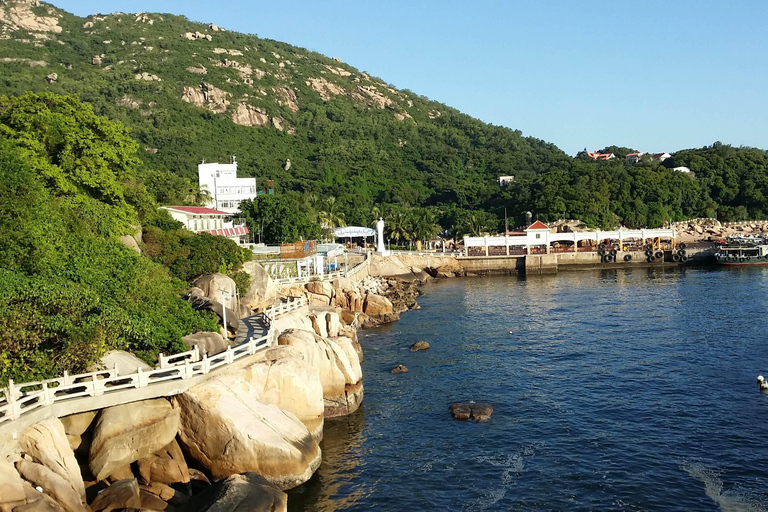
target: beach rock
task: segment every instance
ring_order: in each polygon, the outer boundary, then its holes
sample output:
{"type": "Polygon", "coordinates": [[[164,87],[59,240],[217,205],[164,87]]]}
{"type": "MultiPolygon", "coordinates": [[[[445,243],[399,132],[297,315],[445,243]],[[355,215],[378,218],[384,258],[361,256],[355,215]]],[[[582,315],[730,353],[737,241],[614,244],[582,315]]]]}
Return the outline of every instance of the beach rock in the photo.
{"type": "Polygon", "coordinates": [[[172,408],[169,402],[163,399],[156,399],[112,407],[102,410],[97,420],[89,455],[89,465],[92,473],[98,480],[102,480],[121,467],[148,456],[168,445],[174,438],[179,427],[179,410],[172,408]]]}
{"type": "Polygon", "coordinates": [[[326,296],[329,300],[333,295],[334,290],[330,282],[324,281],[309,281],[305,286],[308,292],[319,295],[326,296]]]}
{"type": "Polygon", "coordinates": [[[324,416],[323,388],[318,370],[308,364],[299,348],[288,346],[278,346],[265,350],[264,359],[238,372],[239,376],[251,384],[256,392],[256,399],[265,404],[272,404],[296,416],[307,428],[316,440],[322,439],[324,416]]]}
{"type": "Polygon", "coordinates": [[[421,340],[423,341],[418,341],[411,345],[410,350],[413,351],[419,351],[426,350],[430,349],[430,345],[428,342],[421,340]]]}
{"type": "Polygon", "coordinates": [[[488,421],[492,416],[494,409],[492,405],[486,403],[464,402],[458,402],[451,405],[449,409],[454,418],[458,420],[468,420],[470,419],[479,422],[488,421]]]}
{"type": "Polygon", "coordinates": [[[339,313],[333,312],[327,312],[325,315],[326,329],[329,337],[335,337],[339,336],[340,332],[342,326],[339,313]]]}
{"type": "Polygon", "coordinates": [[[340,315],[340,319],[343,324],[347,326],[356,325],[357,315],[355,312],[348,309],[342,309],[340,315]]]}
{"type": "Polygon", "coordinates": [[[178,443],[175,438],[172,442],[160,450],[147,457],[140,459],[137,463],[138,473],[143,484],[156,483],[164,484],[187,483],[190,481],[190,477],[188,467],[178,443]]]}
{"type": "Polygon", "coordinates": [[[243,264],[243,270],[249,274],[251,281],[247,293],[241,301],[254,311],[260,311],[272,305],[278,297],[278,289],[276,285],[264,268],[256,262],[251,261],[243,264]]]}
{"type": "Polygon", "coordinates": [[[118,375],[129,375],[135,373],[140,367],[143,371],[153,369],[150,365],[129,352],[118,350],[112,350],[103,355],[100,360],[101,366],[106,369],[118,368],[118,375]]]}
{"type": "Polygon", "coordinates": [[[81,501],[85,501],[85,489],[79,466],[70,445],[62,422],[56,418],[51,418],[31,426],[24,430],[20,437],[20,444],[22,451],[32,458],[32,460],[41,464],[65,480],[79,497],[81,501]]]}
{"type": "Polygon", "coordinates": [[[93,512],[108,511],[130,508],[142,508],[142,503],[139,486],[136,479],[128,479],[115,482],[105,489],[95,498],[90,507],[93,512]]]}
{"type": "Polygon", "coordinates": [[[321,313],[319,319],[317,314],[313,314],[309,316],[314,332],[318,335],[326,338],[328,337],[327,324],[324,317],[325,315],[321,313]]]}
{"type": "Polygon", "coordinates": [[[367,294],[363,306],[363,312],[372,317],[379,317],[393,313],[393,306],[390,300],[383,296],[372,294],[367,294]]]}
{"type": "Polygon", "coordinates": [[[142,501],[142,507],[157,510],[165,510],[168,505],[175,507],[183,507],[189,502],[190,496],[179,491],[167,485],[156,482],[145,485],[140,485],[140,494],[142,501]],[[155,507],[148,506],[151,497],[155,503],[155,507]]]}
{"type": "Polygon", "coordinates": [[[95,422],[97,411],[89,411],[82,413],[76,414],[60,418],[66,434],[70,447],[74,451],[76,458],[83,456],[87,458],[91,442],[93,429],[95,422]]]}
{"type": "Polygon", "coordinates": [[[350,414],[356,410],[363,398],[362,375],[359,360],[350,340],[343,341],[343,339],[331,340],[318,336],[313,332],[304,330],[290,329],[282,333],[278,339],[278,344],[296,347],[303,354],[305,361],[319,372],[325,404],[325,418],[350,414]]]}
{"type": "Polygon", "coordinates": [[[234,375],[226,375],[204,382],[173,398],[174,406],[181,414],[179,437],[188,454],[217,480],[231,475],[252,471],[261,474],[271,483],[282,489],[293,488],[308,480],[320,464],[321,458],[319,446],[303,423],[295,415],[280,410],[277,406],[264,404],[257,401],[258,392],[251,384],[234,375]]]}
{"type": "Polygon", "coordinates": [[[107,480],[110,484],[116,482],[123,480],[135,478],[131,464],[126,464],[112,471],[110,475],[107,478],[107,480]]]}
{"type": "Polygon", "coordinates": [[[25,496],[24,483],[14,466],[8,462],[0,459],[0,510],[5,511],[10,511],[14,506],[24,504],[26,500],[25,496]]]}
{"type": "Polygon", "coordinates": [[[225,340],[221,334],[213,332],[200,332],[184,336],[182,339],[186,344],[189,350],[193,350],[197,346],[201,357],[207,355],[209,357],[222,352],[226,350],[229,345],[228,341],[225,340]]]}
{"type": "MultiPolygon", "coordinates": [[[[64,512],[64,508],[60,505],[52,498],[45,494],[40,492],[27,482],[23,483],[25,499],[24,504],[20,504],[13,507],[13,512],[64,512]]],[[[4,508],[0,507],[3,512],[10,512],[11,508],[4,508]]]]}
{"type": "Polygon", "coordinates": [[[401,364],[399,364],[389,372],[392,374],[396,374],[407,373],[408,371],[407,367],[401,364]]]}
{"type": "Polygon", "coordinates": [[[68,480],[41,464],[22,459],[16,463],[16,467],[20,475],[34,486],[42,488],[44,493],[50,497],[55,501],[67,512],[86,512],[86,508],[81,497],[68,480]]]}
{"type": "Polygon", "coordinates": [[[235,281],[231,278],[223,274],[217,273],[204,275],[195,280],[193,284],[204,292],[206,297],[211,300],[226,305],[226,307],[232,310],[237,310],[239,304],[237,287],[235,281]],[[230,297],[225,300],[225,296],[230,297]]]}
{"type": "Polygon", "coordinates": [[[287,495],[256,473],[250,472],[242,474],[233,475],[215,484],[196,496],[192,504],[185,512],[285,512],[287,508],[287,495]]]}

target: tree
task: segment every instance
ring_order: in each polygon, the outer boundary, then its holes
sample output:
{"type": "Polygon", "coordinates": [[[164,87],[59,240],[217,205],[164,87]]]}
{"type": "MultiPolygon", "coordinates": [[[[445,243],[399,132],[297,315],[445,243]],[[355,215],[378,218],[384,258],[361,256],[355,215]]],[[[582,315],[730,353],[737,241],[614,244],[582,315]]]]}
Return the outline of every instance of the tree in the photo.
{"type": "Polygon", "coordinates": [[[319,225],[310,221],[305,211],[287,197],[275,195],[264,195],[252,200],[243,201],[239,207],[245,216],[248,227],[254,233],[261,233],[261,242],[269,244],[292,243],[300,239],[307,240],[317,239],[322,232],[319,225]]]}

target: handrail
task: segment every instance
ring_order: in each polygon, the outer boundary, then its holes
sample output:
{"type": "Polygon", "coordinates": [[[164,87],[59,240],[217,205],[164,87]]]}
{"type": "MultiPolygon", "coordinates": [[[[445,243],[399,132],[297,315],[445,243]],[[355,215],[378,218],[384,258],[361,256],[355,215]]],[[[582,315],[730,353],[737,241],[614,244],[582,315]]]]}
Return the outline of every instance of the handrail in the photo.
{"type": "Polygon", "coordinates": [[[300,308],[306,304],[306,299],[302,296],[296,300],[266,309],[263,314],[265,322],[269,327],[267,334],[258,338],[252,338],[236,346],[229,346],[224,352],[211,356],[206,355],[201,358],[197,346],[193,350],[169,356],[159,355],[159,367],[149,370],[138,369],[133,374],[119,375],[116,367],[112,369],[76,375],[69,375],[65,372],[63,377],[17,384],[10,380],[7,387],[0,389],[0,424],[18,419],[23,415],[39,408],[52,405],[57,402],[89,397],[95,397],[122,390],[143,388],[158,383],[174,380],[187,380],[193,377],[207,374],[219,367],[225,366],[275,344],[278,333],[272,328],[272,324],[277,317],[300,308]]]}
{"type": "Polygon", "coordinates": [[[330,272],[322,275],[314,275],[299,277],[294,277],[278,279],[272,279],[278,285],[283,285],[305,283],[315,280],[325,281],[345,277],[350,277],[356,274],[366,266],[370,264],[370,259],[367,253],[363,253],[366,255],[366,259],[362,262],[347,270],[330,272]]]}

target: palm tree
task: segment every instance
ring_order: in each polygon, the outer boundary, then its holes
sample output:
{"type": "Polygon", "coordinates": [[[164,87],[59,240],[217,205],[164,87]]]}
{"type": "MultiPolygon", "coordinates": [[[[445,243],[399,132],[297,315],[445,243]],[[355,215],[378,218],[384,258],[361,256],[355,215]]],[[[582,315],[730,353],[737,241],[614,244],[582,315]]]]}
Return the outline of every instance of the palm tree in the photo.
{"type": "Polygon", "coordinates": [[[198,184],[191,184],[191,188],[188,190],[187,194],[184,198],[184,202],[189,203],[196,205],[203,205],[203,206],[212,202],[213,198],[209,190],[205,187],[201,188],[198,184]]]}
{"type": "Polygon", "coordinates": [[[440,228],[436,222],[436,216],[430,210],[424,209],[414,216],[413,229],[413,236],[416,238],[417,250],[421,250],[422,242],[432,239],[440,232],[440,228]]]}
{"type": "Polygon", "coordinates": [[[403,213],[402,211],[391,211],[387,218],[388,224],[388,228],[389,236],[396,241],[396,244],[399,245],[400,241],[411,238],[411,231],[408,219],[403,213]]]}
{"type": "Polygon", "coordinates": [[[324,230],[328,231],[332,235],[335,228],[346,226],[344,213],[339,211],[340,206],[335,197],[331,196],[326,199],[324,206],[323,204],[324,209],[318,212],[318,218],[324,230]]]}

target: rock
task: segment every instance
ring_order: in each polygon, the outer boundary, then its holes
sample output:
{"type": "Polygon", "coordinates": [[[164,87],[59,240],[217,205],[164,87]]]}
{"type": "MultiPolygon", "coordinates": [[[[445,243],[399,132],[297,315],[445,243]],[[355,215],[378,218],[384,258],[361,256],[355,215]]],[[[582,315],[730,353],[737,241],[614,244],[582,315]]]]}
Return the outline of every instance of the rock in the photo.
{"type": "Polygon", "coordinates": [[[187,512],[242,512],[248,511],[259,512],[285,512],[287,508],[287,495],[256,473],[250,472],[242,474],[234,475],[213,485],[195,497],[193,505],[187,509],[187,512]]]}
{"type": "Polygon", "coordinates": [[[324,281],[309,281],[305,286],[307,290],[311,293],[325,296],[329,299],[333,297],[334,291],[333,287],[330,282],[324,281]]]}
{"type": "Polygon", "coordinates": [[[112,483],[117,482],[122,480],[131,479],[135,478],[132,468],[132,464],[125,464],[125,465],[115,470],[107,477],[107,482],[112,483]]]}
{"type": "Polygon", "coordinates": [[[327,312],[325,315],[326,328],[329,337],[338,337],[342,326],[339,313],[333,312],[327,312]]]}
{"type": "Polygon", "coordinates": [[[309,318],[312,324],[313,329],[319,336],[327,338],[328,337],[327,324],[325,320],[325,316],[322,312],[320,315],[316,314],[309,315],[309,318]]]}
{"type": "Polygon", "coordinates": [[[56,13],[53,9],[45,9],[38,1],[32,0],[30,1],[6,2],[0,2],[4,6],[0,8],[0,25],[4,25],[4,31],[15,31],[19,29],[30,32],[45,32],[60,33],[63,28],[57,24],[61,15],[56,13]],[[34,7],[42,10],[40,11],[32,11],[34,7]],[[47,16],[40,13],[42,11],[47,13],[47,16]]]}
{"type": "Polygon", "coordinates": [[[238,318],[242,320],[243,319],[253,316],[254,312],[252,309],[245,305],[246,304],[241,303],[237,311],[238,318]]]}
{"type": "Polygon", "coordinates": [[[408,368],[401,364],[399,364],[389,372],[392,374],[408,373],[408,368]]]}
{"type": "Polygon", "coordinates": [[[0,460],[0,510],[4,511],[11,510],[14,506],[26,503],[24,483],[13,465],[3,460],[0,460]]]}
{"type": "Polygon", "coordinates": [[[308,480],[320,464],[320,448],[307,429],[295,415],[280,410],[277,406],[260,403],[256,400],[257,392],[251,384],[236,376],[227,375],[202,383],[173,398],[174,406],[181,414],[179,437],[189,455],[218,480],[234,474],[252,471],[259,473],[272,483],[282,489],[293,488],[308,480]]]}
{"type": "Polygon", "coordinates": [[[209,27],[210,30],[215,31],[219,31],[219,27],[218,26],[214,24],[210,24],[209,27]]]}
{"type": "Polygon", "coordinates": [[[458,402],[451,405],[449,409],[454,418],[458,420],[467,420],[471,419],[478,422],[488,421],[491,417],[494,410],[493,406],[486,403],[464,402],[458,402]]]}
{"type": "Polygon", "coordinates": [[[142,508],[142,503],[139,486],[136,479],[126,479],[114,483],[102,491],[94,500],[91,504],[91,511],[96,512],[102,511],[107,512],[115,510],[130,508],[142,508]]]}
{"type": "Polygon", "coordinates": [[[306,362],[319,372],[325,405],[325,418],[350,414],[358,408],[363,396],[362,375],[359,360],[350,339],[346,338],[331,340],[321,337],[310,331],[295,329],[290,329],[282,333],[278,339],[278,344],[296,347],[302,354],[306,362]]]}
{"type": "Polygon", "coordinates": [[[228,98],[231,94],[216,87],[211,84],[203,83],[198,88],[187,86],[183,87],[181,100],[209,110],[215,113],[222,113],[226,111],[230,103],[228,98]]]}
{"type": "Polygon", "coordinates": [[[413,344],[410,348],[411,351],[419,351],[426,350],[430,349],[430,345],[428,342],[421,340],[423,341],[418,341],[413,344]]]}
{"type": "Polygon", "coordinates": [[[176,507],[182,507],[189,502],[190,496],[179,491],[167,485],[155,482],[147,485],[140,485],[140,493],[142,500],[142,504],[143,508],[154,508],[147,506],[148,496],[159,500],[158,505],[161,505],[155,510],[164,510],[169,505],[176,507]]]}
{"type": "Polygon", "coordinates": [[[67,512],[84,512],[87,510],[83,503],[81,496],[73,488],[70,482],[47,467],[37,463],[22,459],[15,464],[20,475],[34,486],[42,488],[44,493],[49,496],[55,501],[67,512]]]}
{"type": "Polygon", "coordinates": [[[117,368],[119,375],[129,375],[137,372],[140,367],[143,371],[152,369],[152,367],[148,364],[134,355],[128,352],[117,350],[108,351],[100,360],[102,368],[110,369],[117,368]]]}
{"type": "Polygon", "coordinates": [[[225,308],[220,302],[206,299],[205,303],[201,309],[207,309],[218,315],[223,325],[225,315],[224,311],[226,308],[226,327],[229,333],[237,333],[241,327],[241,322],[238,313],[228,307],[225,308]]]}
{"type": "Polygon", "coordinates": [[[57,73],[52,73],[46,76],[46,80],[49,84],[52,83],[57,82],[58,78],[58,77],[57,73]]]}
{"type": "Polygon", "coordinates": [[[351,326],[355,325],[357,318],[356,312],[346,309],[342,309],[340,315],[340,319],[343,324],[347,326],[351,326]]]}
{"type": "Polygon", "coordinates": [[[220,303],[233,310],[237,310],[239,303],[237,286],[233,279],[223,274],[216,273],[202,276],[194,281],[194,285],[202,290],[207,298],[220,303]]]}
{"type": "Polygon", "coordinates": [[[198,347],[201,358],[205,355],[209,356],[209,357],[224,351],[230,346],[221,334],[212,332],[200,332],[184,336],[182,339],[186,344],[189,350],[193,350],[196,345],[198,347]]]}
{"type": "Polygon", "coordinates": [[[22,451],[31,457],[36,462],[41,464],[65,480],[79,497],[81,501],[85,501],[85,489],[80,469],[66,435],[64,427],[61,421],[54,417],[31,426],[24,430],[20,437],[20,444],[22,451]]]}
{"type": "Polygon", "coordinates": [[[365,301],[363,307],[363,312],[372,317],[379,317],[393,313],[393,306],[390,300],[383,296],[372,294],[366,294],[365,301]]]}
{"type": "Polygon", "coordinates": [[[98,480],[102,480],[121,467],[146,457],[166,446],[173,440],[179,427],[179,411],[175,409],[165,399],[157,399],[111,407],[101,411],[96,424],[89,456],[89,465],[92,473],[98,480]]]}
{"type": "Polygon", "coordinates": [[[95,424],[96,411],[90,411],[59,418],[63,426],[70,446],[77,457],[84,452],[86,458],[90,447],[93,428],[95,424]]]}
{"type": "Polygon", "coordinates": [[[124,235],[119,237],[120,242],[124,245],[132,250],[138,254],[141,254],[141,250],[138,245],[136,241],[132,236],[128,235],[124,235]]]}
{"type": "MultiPolygon", "coordinates": [[[[269,117],[266,111],[260,108],[241,102],[232,113],[232,119],[233,123],[242,126],[255,126],[259,127],[269,124],[269,117]]],[[[256,265],[259,265],[255,262],[250,262],[256,265]]]]}
{"type": "MultiPolygon", "coordinates": [[[[34,488],[29,483],[24,482],[25,504],[15,506],[12,512],[64,512],[64,509],[52,498],[40,492],[34,488]]],[[[1,511],[11,510],[0,507],[1,511]]]]}
{"type": "Polygon", "coordinates": [[[173,441],[163,448],[149,456],[139,460],[137,463],[138,473],[143,484],[156,483],[164,484],[187,483],[190,481],[189,471],[185,459],[178,443],[175,438],[173,441]]]}

